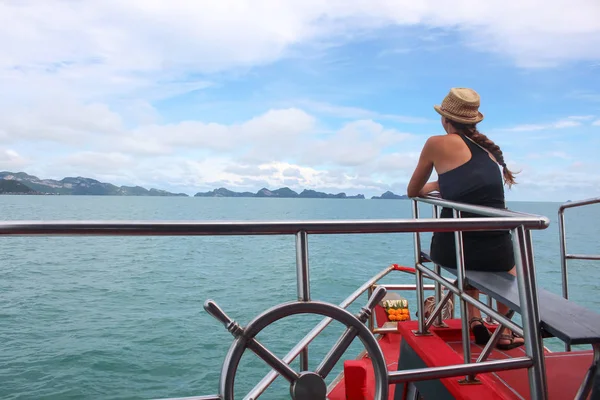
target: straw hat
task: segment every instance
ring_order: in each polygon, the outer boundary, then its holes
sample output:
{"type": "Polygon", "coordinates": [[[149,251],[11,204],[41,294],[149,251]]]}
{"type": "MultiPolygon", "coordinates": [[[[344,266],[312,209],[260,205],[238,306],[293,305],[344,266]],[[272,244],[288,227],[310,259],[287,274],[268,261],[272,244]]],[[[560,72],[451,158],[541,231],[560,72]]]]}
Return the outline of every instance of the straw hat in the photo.
{"type": "Polygon", "coordinates": [[[449,93],[444,99],[441,106],[435,104],[434,108],[438,113],[447,118],[454,121],[465,124],[475,124],[483,120],[484,118],[483,114],[478,111],[480,104],[480,96],[474,90],[467,88],[452,88],[449,93]]]}

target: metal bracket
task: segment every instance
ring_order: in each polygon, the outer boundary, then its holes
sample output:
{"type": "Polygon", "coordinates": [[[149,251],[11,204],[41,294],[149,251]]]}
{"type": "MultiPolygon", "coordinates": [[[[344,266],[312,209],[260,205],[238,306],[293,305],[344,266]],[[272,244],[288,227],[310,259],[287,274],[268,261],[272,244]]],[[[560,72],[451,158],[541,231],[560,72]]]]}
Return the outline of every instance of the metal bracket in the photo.
{"type": "Polygon", "coordinates": [[[421,336],[432,336],[434,335],[430,332],[429,331],[421,333],[417,330],[411,330],[414,336],[420,337],[421,336]]]}
{"type": "Polygon", "coordinates": [[[462,379],[457,382],[461,385],[481,385],[482,383],[480,380],[474,377],[470,379],[462,379]]]}

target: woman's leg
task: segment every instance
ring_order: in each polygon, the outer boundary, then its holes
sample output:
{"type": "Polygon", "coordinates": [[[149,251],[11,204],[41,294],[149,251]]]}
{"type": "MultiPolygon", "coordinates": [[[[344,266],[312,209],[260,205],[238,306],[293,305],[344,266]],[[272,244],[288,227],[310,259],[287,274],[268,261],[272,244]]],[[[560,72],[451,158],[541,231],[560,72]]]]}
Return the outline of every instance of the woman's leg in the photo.
{"type": "MultiPolygon", "coordinates": [[[[509,328],[504,328],[502,334],[507,336],[502,336],[498,342],[499,345],[509,345],[512,343],[521,345],[524,344],[524,339],[520,337],[512,337],[512,333],[509,328]]],[[[510,308],[504,304],[497,301],[498,312],[503,315],[507,315],[510,310],[510,308]]],[[[516,276],[516,267],[513,267],[509,272],[511,275],[516,276]]]]}
{"type": "MultiPolygon", "coordinates": [[[[467,303],[467,309],[469,320],[470,321],[474,318],[481,318],[481,313],[479,309],[470,303],[467,303]]],[[[479,300],[479,291],[475,289],[468,289],[470,290],[465,290],[465,293],[470,296],[477,300],[479,300]]]]}
{"type": "MultiPolygon", "coordinates": [[[[479,309],[467,302],[467,310],[469,325],[469,327],[475,337],[475,343],[481,345],[485,345],[489,340],[491,336],[489,331],[484,324],[481,318],[481,313],[479,309]]],[[[477,300],[479,300],[479,291],[475,289],[466,289],[465,293],[477,300]]]]}

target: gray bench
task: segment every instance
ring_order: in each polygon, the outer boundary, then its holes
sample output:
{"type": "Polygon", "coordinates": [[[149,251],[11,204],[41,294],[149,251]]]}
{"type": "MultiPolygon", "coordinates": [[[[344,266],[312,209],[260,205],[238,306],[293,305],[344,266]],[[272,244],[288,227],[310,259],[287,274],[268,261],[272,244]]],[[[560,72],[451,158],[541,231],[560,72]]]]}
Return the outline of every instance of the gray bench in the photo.
{"type": "MultiPolygon", "coordinates": [[[[589,344],[600,344],[600,315],[590,310],[551,292],[538,288],[538,303],[542,333],[546,337],[550,335],[559,338],[570,345],[589,344]]],[[[508,273],[500,272],[466,271],[465,282],[484,293],[505,304],[520,314],[519,296],[516,278],[508,273]]],[[[456,275],[456,269],[440,266],[446,270],[456,275]]],[[[423,252],[422,256],[428,261],[430,261],[429,255],[423,252]]]]}

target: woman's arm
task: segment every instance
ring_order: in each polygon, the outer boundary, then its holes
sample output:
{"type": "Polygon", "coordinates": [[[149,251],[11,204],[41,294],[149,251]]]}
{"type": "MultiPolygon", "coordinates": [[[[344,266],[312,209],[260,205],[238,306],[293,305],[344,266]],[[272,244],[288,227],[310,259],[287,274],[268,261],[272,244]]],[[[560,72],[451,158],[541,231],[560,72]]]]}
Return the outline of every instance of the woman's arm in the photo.
{"type": "Polygon", "coordinates": [[[430,182],[426,183],[419,193],[419,196],[424,196],[428,194],[436,191],[438,192],[440,191],[438,181],[432,181],[434,182],[430,182]]]}
{"type": "Polygon", "coordinates": [[[434,165],[433,160],[433,156],[437,141],[437,137],[430,137],[426,142],[421,152],[418,163],[407,187],[407,193],[408,197],[416,197],[420,196],[423,189],[425,189],[426,184],[432,173],[434,165]]]}

